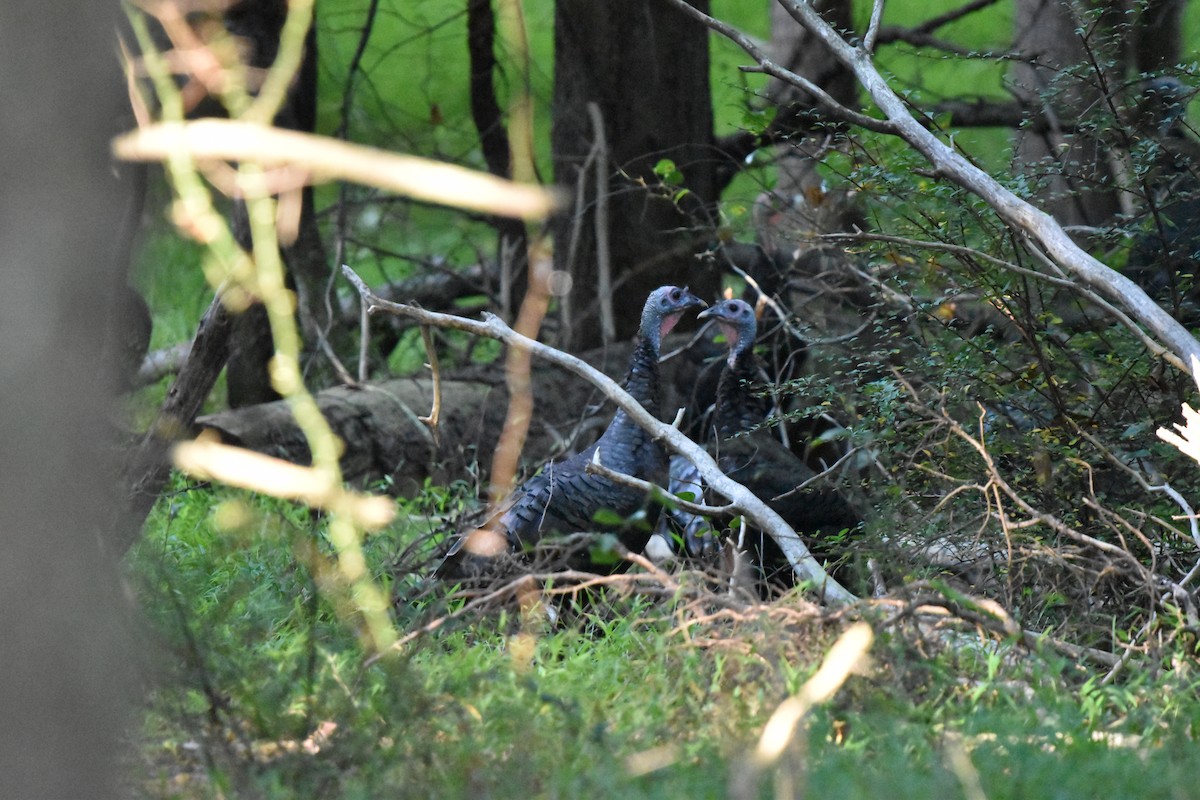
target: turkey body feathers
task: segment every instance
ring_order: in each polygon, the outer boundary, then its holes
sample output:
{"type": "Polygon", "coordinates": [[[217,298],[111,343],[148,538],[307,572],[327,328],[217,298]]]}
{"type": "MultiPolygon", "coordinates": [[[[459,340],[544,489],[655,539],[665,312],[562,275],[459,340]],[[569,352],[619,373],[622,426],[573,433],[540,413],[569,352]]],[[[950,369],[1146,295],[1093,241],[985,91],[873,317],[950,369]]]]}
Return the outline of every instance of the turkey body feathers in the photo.
{"type": "MultiPolygon", "coordinates": [[[[596,527],[592,517],[601,509],[607,509],[622,517],[627,517],[640,509],[645,501],[645,493],[586,470],[598,451],[600,463],[613,470],[659,484],[665,481],[666,459],[661,447],[622,411],[618,412],[598,441],[584,451],[559,462],[550,462],[514,492],[511,506],[499,516],[498,527],[505,532],[513,548],[535,545],[545,533],[565,533],[590,530],[596,527]]],[[[659,412],[657,339],[642,337],[635,349],[625,382],[626,390],[656,417],[659,412]]],[[[638,553],[644,546],[646,537],[631,533],[622,538],[623,545],[638,553]]]]}
{"type": "MultiPolygon", "coordinates": [[[[713,435],[708,447],[722,471],[761,498],[796,530],[812,534],[834,533],[857,523],[857,516],[836,490],[819,488],[796,489],[815,476],[813,470],[761,425],[770,415],[772,403],[769,397],[753,389],[751,385],[764,382],[768,373],[753,349],[757,333],[757,321],[752,308],[742,300],[733,299],[718,303],[699,316],[717,320],[729,344],[729,355],[718,385],[712,425],[713,435]]],[[[703,527],[692,520],[684,526],[685,545],[691,555],[709,554],[717,544],[712,537],[704,535],[703,527]]],[[[763,542],[756,548],[759,564],[769,569],[767,562],[783,559],[773,542],[763,542]]],[[[672,462],[672,477],[684,481],[689,465],[672,462]]]]}
{"type": "MultiPolygon", "coordinates": [[[[580,453],[560,461],[551,461],[514,491],[499,512],[484,527],[505,535],[509,549],[517,552],[534,545],[547,536],[599,530],[612,530],[612,526],[597,523],[594,516],[604,508],[624,519],[645,507],[648,499],[646,493],[587,470],[588,464],[598,455],[600,463],[609,469],[664,486],[667,478],[667,460],[663,447],[619,409],[599,440],[580,453]]],[[[638,337],[623,384],[626,391],[654,416],[659,416],[659,356],[662,338],[688,309],[705,307],[705,303],[685,288],[662,286],[650,294],[643,309],[638,337]]],[[[616,531],[623,545],[634,553],[642,551],[650,534],[636,526],[619,526],[616,531]]],[[[453,574],[447,563],[456,557],[466,540],[465,536],[451,548],[440,572],[453,574]]]]}

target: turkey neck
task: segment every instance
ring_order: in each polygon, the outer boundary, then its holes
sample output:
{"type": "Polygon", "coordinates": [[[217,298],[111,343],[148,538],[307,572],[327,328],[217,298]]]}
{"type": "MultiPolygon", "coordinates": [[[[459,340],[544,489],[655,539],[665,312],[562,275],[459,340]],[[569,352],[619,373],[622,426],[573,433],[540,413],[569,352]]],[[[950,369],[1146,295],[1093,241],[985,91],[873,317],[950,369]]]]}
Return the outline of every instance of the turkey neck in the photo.
{"type": "Polygon", "coordinates": [[[739,347],[731,357],[728,367],[723,371],[718,386],[714,424],[719,438],[726,438],[754,427],[766,419],[770,408],[769,400],[751,394],[748,384],[760,380],[763,372],[761,362],[751,349],[753,342],[739,342],[739,347]]]}
{"type": "MultiPolygon", "coordinates": [[[[645,448],[652,440],[623,410],[618,408],[616,415],[597,443],[603,463],[612,468],[642,477],[647,469],[645,448]]],[[[639,336],[623,383],[625,390],[645,408],[654,418],[659,418],[659,393],[658,341],[651,337],[639,336]]]]}
{"type": "Polygon", "coordinates": [[[659,413],[659,343],[646,336],[639,336],[630,360],[629,367],[623,383],[625,390],[653,415],[657,417],[659,413]]]}

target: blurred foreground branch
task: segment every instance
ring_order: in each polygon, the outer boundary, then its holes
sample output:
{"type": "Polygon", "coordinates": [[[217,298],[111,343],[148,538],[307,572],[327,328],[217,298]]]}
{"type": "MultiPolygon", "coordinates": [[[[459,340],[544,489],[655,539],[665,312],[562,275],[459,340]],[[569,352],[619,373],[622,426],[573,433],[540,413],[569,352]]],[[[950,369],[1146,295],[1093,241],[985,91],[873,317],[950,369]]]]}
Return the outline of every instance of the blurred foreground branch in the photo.
{"type": "Polygon", "coordinates": [[[325,137],[236,120],[205,119],[189,122],[162,122],[123,135],[114,140],[113,151],[118,158],[134,161],[161,161],[184,153],[199,162],[225,161],[254,162],[263,167],[287,167],[293,170],[292,180],[303,183],[345,180],[395,191],[415,199],[486,213],[531,220],[544,218],[556,207],[555,193],[539,186],[517,183],[454,165],[390,152],[325,137]]]}

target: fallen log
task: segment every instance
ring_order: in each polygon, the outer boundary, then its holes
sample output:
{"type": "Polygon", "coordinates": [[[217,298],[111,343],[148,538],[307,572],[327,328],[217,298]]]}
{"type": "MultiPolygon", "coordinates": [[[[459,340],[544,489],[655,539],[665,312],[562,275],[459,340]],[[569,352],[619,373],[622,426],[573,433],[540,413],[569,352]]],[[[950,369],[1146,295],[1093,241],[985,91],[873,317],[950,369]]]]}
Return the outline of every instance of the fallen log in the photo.
{"type": "MultiPolygon", "coordinates": [[[[465,475],[479,448],[489,449],[502,422],[506,399],[503,389],[482,382],[443,381],[442,417],[436,433],[418,418],[428,412],[433,400],[432,381],[425,379],[399,379],[355,388],[335,386],[316,395],[322,412],[344,445],[341,465],[346,479],[359,484],[391,478],[396,493],[407,495],[418,491],[427,477],[443,482],[465,475]]],[[[196,421],[196,432],[216,431],[223,441],[300,464],[311,462],[308,446],[285,401],[279,401],[203,416],[196,421]]]]}
{"type": "MultiPolygon", "coordinates": [[[[364,384],[361,388],[337,387],[317,393],[318,405],[344,446],[341,464],[346,479],[360,485],[388,478],[392,482],[387,491],[406,497],[420,491],[427,478],[441,484],[466,477],[484,481],[502,427],[508,400],[501,364],[467,368],[443,379],[440,418],[436,432],[419,419],[431,410],[434,392],[430,378],[407,378],[364,384]]],[[[549,458],[586,447],[601,432],[613,413],[612,404],[602,405],[604,397],[591,385],[557,369],[537,369],[533,377],[535,411],[522,462],[533,467],[549,458]]],[[[193,433],[214,431],[223,441],[300,464],[311,463],[307,445],[285,402],[280,401],[207,415],[196,420],[193,433]]],[[[616,380],[622,374],[631,345],[623,344],[589,354],[589,361],[616,380]]],[[[696,362],[685,354],[663,365],[664,384],[690,388],[695,383],[696,362]]],[[[684,403],[682,396],[669,393],[663,408],[672,409],[684,403]]]]}

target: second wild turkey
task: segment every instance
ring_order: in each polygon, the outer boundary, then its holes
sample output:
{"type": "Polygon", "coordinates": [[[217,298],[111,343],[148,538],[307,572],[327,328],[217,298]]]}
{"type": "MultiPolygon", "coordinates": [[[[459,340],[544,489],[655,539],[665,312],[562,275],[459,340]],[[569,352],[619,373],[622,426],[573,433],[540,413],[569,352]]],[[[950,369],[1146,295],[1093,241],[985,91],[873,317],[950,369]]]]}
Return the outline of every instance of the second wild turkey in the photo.
{"type": "MultiPolygon", "coordinates": [[[[719,302],[698,316],[716,320],[727,341],[729,352],[718,385],[708,447],[723,472],[758,495],[796,531],[815,537],[834,534],[858,524],[858,517],[838,492],[827,488],[796,489],[816,475],[811,468],[764,427],[773,405],[769,397],[752,387],[764,381],[766,369],[753,350],[757,334],[757,321],[753,308],[740,298],[719,302]]],[[[791,585],[791,569],[775,541],[757,531],[744,544],[764,579],[771,583],[791,585]]],[[[675,512],[674,523],[683,528],[683,540],[690,556],[711,556],[717,543],[699,518],[675,512]]],[[[700,493],[693,464],[678,457],[671,460],[671,489],[700,493]]]]}
{"type": "MultiPolygon", "coordinates": [[[[637,554],[643,550],[650,535],[646,526],[601,524],[594,521],[598,511],[605,510],[624,520],[647,506],[647,493],[586,470],[598,452],[600,463],[611,470],[665,486],[668,471],[666,454],[660,444],[619,409],[599,439],[584,451],[560,461],[552,461],[514,490],[501,509],[481,529],[463,534],[451,547],[438,571],[441,576],[455,577],[479,572],[496,546],[475,548],[472,540],[503,537],[503,549],[519,553],[537,544],[544,536],[596,531],[615,531],[624,547],[637,554]]],[[[708,305],[685,288],[663,285],[649,295],[642,311],[638,335],[623,384],[626,391],[654,416],[660,415],[659,357],[662,338],[671,330],[687,310],[708,305]]]]}

